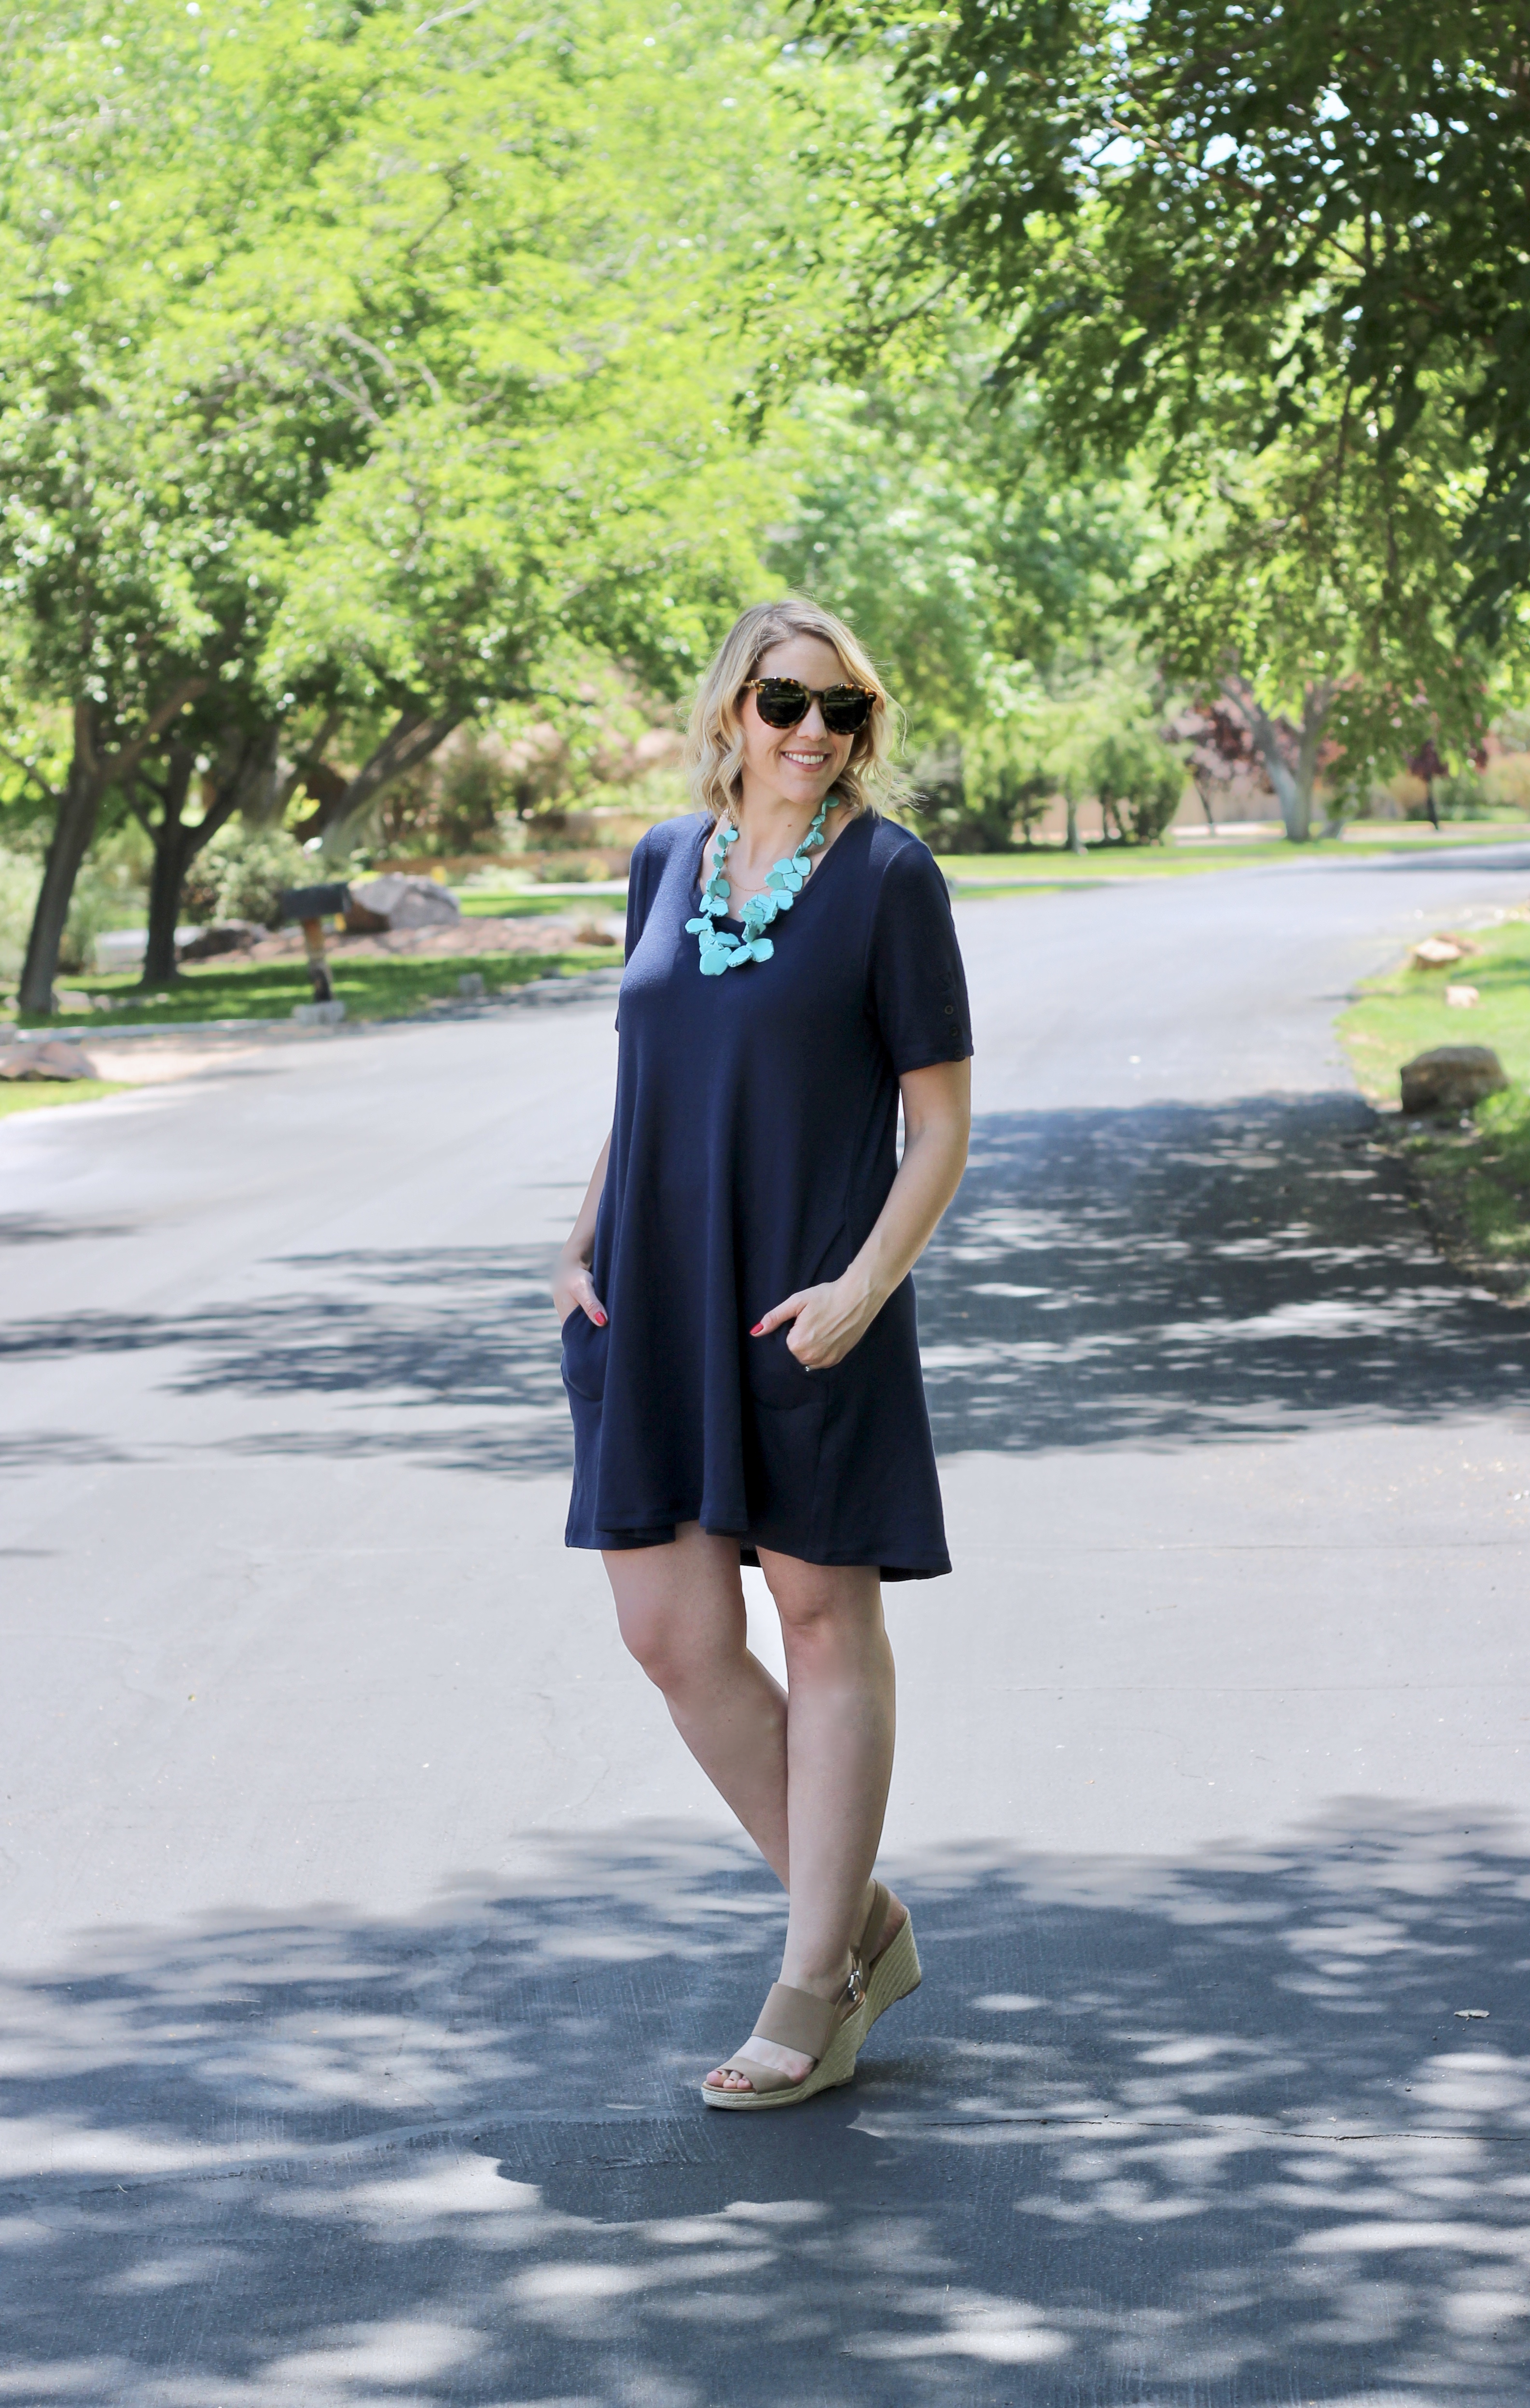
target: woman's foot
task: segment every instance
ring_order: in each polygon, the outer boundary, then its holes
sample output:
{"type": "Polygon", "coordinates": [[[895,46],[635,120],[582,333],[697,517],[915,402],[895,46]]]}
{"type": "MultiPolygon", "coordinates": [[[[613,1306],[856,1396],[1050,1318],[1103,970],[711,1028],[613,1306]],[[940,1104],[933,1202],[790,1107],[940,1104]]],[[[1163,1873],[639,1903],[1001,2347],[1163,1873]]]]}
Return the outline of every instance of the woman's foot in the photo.
{"type": "MultiPolygon", "coordinates": [[[[747,2041],[730,2064],[715,2067],[705,2079],[704,2087],[747,2093],[755,2087],[746,2073],[739,2071],[736,2059],[747,2057],[794,2084],[806,2079],[817,2060],[755,2034],[747,2041]]],[[[841,1971],[825,1978],[800,1976],[794,1986],[827,2001],[838,2000],[846,1993],[852,1963],[848,1951],[841,1971]]]]}
{"type": "MultiPolygon", "coordinates": [[[[751,2057],[794,2082],[805,2080],[815,2060],[754,2035],[736,2056],[751,2057]]],[[[879,1930],[871,1936],[863,1969],[864,1973],[890,1944],[908,1917],[907,1909],[890,1889],[887,1907],[879,1930]]],[[[706,2087],[747,2092],[755,2086],[735,2065],[715,2067],[705,2079],[706,2087]]],[[[847,1955],[843,1970],[826,1982],[798,1975],[795,1985],[826,1999],[836,1998],[845,1989],[851,1961],[847,1955]]],[[[876,1887],[875,1880],[867,1882],[864,1914],[870,1914],[876,1887]]]]}

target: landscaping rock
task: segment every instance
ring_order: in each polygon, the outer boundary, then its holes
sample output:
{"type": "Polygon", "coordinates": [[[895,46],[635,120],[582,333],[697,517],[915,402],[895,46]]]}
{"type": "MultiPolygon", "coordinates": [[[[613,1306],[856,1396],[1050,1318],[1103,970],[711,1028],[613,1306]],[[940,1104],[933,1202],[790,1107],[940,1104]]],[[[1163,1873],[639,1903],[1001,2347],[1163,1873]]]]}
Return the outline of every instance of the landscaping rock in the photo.
{"type": "Polygon", "coordinates": [[[591,946],[624,943],[625,922],[612,917],[599,918],[588,914],[576,919],[568,928],[568,937],[575,945],[591,946]]]}
{"type": "Polygon", "coordinates": [[[213,924],[201,930],[191,939],[178,948],[178,957],[180,962],[208,959],[231,953],[250,950],[265,932],[258,923],[242,920],[232,920],[213,924]]]}
{"type": "Polygon", "coordinates": [[[352,888],[346,924],[360,933],[375,932],[379,928],[402,929],[453,924],[461,920],[460,907],[454,896],[429,878],[387,873],[352,888]]]}
{"type": "Polygon", "coordinates": [[[345,1019],[346,1006],[342,1000],[333,999],[328,1001],[300,1004],[293,1008],[292,1017],[294,1023],[303,1026],[321,1026],[336,1025],[345,1019]]]}
{"type": "Polygon", "coordinates": [[[95,1069],[81,1049],[68,1040],[50,1039],[38,1041],[14,1040],[0,1046],[0,1079],[10,1081],[68,1081],[95,1078],[95,1069]]]}
{"type": "Polygon", "coordinates": [[[1490,1095],[1507,1088],[1509,1082],[1498,1056],[1492,1049],[1480,1046],[1445,1046],[1420,1054],[1402,1067],[1400,1076],[1402,1111],[1408,1115],[1466,1111],[1490,1095]]]}
{"type": "Polygon", "coordinates": [[[1477,952],[1480,949],[1465,938],[1450,932],[1439,932],[1423,940],[1412,949],[1411,959],[1415,967],[1425,968],[1447,967],[1477,952]]]}
{"type": "Polygon", "coordinates": [[[1452,983],[1447,985],[1444,992],[1444,1000],[1447,1006],[1452,1008],[1472,1008],[1480,1001],[1480,991],[1476,986],[1466,983],[1452,983]]]}

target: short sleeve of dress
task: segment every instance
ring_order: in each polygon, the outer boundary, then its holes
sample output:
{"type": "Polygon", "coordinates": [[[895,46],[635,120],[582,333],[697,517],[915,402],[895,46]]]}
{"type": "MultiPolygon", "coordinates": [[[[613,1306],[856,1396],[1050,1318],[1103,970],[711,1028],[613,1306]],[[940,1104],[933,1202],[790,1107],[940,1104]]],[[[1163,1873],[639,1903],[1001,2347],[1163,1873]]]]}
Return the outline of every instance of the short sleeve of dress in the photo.
{"type": "Polygon", "coordinates": [[[898,1074],[967,1057],[973,1053],[969,1004],[947,882],[925,845],[917,841],[899,846],[884,871],[871,931],[868,979],[872,1008],[893,1067],[898,1074]]]}

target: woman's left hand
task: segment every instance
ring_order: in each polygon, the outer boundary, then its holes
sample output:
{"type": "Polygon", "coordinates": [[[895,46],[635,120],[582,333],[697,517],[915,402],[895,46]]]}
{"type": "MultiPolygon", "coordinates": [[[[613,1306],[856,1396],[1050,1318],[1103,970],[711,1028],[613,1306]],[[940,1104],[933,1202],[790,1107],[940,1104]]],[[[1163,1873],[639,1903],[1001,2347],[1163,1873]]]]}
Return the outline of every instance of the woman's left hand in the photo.
{"type": "Polygon", "coordinates": [[[841,1362],[863,1338],[879,1308],[878,1300],[848,1277],[794,1294],[766,1313],[750,1333],[752,1337],[764,1337],[789,1321],[793,1325],[787,1342],[790,1351],[806,1370],[826,1369],[841,1362]]]}

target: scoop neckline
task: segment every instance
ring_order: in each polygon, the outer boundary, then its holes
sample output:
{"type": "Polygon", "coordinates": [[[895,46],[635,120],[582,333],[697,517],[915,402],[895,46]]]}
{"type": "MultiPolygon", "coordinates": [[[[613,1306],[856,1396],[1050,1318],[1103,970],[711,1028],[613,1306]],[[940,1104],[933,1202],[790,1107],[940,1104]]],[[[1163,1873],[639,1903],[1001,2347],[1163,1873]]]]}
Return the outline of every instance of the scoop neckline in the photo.
{"type": "MultiPolygon", "coordinates": [[[[794,908],[798,909],[817,884],[828,861],[849,837],[853,827],[868,815],[863,811],[852,813],[834,839],[826,848],[821,860],[811,870],[803,886],[794,898],[794,908]]],[[[718,823],[708,819],[703,828],[692,882],[693,892],[698,902],[703,889],[708,844],[718,823]]],[[[718,924],[742,930],[743,919],[728,916],[718,924]]]]}

